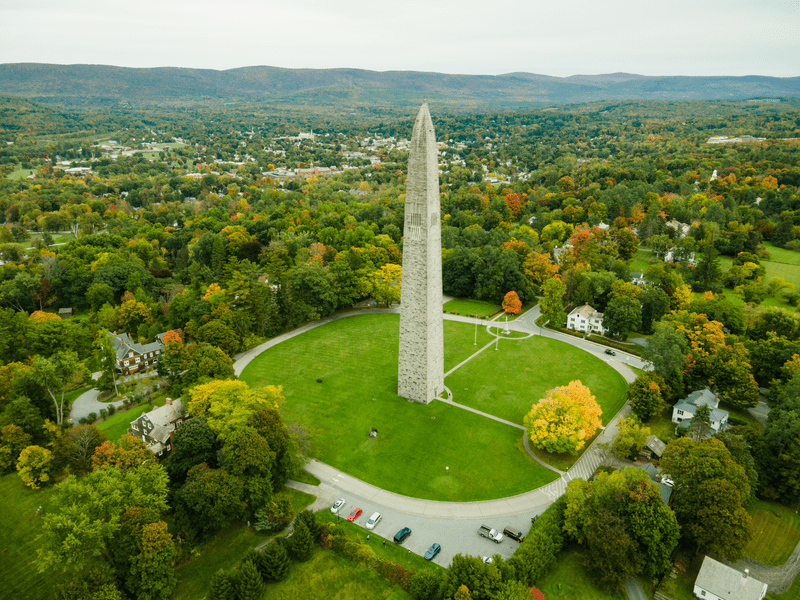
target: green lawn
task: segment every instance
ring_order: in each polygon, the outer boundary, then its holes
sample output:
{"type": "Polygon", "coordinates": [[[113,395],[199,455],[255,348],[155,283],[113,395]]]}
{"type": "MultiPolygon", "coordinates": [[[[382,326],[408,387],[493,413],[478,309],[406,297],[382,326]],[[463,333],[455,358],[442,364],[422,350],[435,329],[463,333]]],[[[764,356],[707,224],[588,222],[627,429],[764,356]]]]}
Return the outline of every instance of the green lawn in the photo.
{"type": "Polygon", "coordinates": [[[643,250],[637,250],[637,251],[631,260],[629,266],[629,270],[632,272],[640,272],[644,273],[649,268],[650,264],[657,261],[655,253],[643,250]]]}
{"type": "Polygon", "coordinates": [[[555,565],[549,573],[538,582],[536,586],[545,596],[549,600],[561,599],[576,600],[626,600],[628,596],[622,591],[610,591],[598,587],[593,584],[581,563],[582,555],[579,547],[569,547],[561,552],[555,565]]]}
{"type": "MultiPolygon", "coordinates": [[[[238,523],[221,531],[201,546],[190,561],[179,566],[176,570],[178,584],[173,595],[173,600],[202,600],[207,593],[212,576],[221,568],[228,570],[238,565],[247,551],[269,538],[272,534],[258,532],[242,523],[238,523]]],[[[289,498],[295,511],[300,512],[314,501],[314,497],[285,487],[276,495],[289,498]]]]}
{"type": "Polygon", "coordinates": [[[304,469],[300,473],[295,479],[296,481],[310,485],[317,486],[321,483],[319,479],[304,469]]]}
{"type": "MultiPolygon", "coordinates": [[[[439,402],[426,405],[407,401],[396,396],[399,315],[375,314],[338,320],[286,341],[264,352],[246,367],[240,378],[252,386],[283,385],[286,401],[282,412],[288,421],[299,421],[305,425],[313,442],[312,454],[320,460],[374,485],[397,493],[425,499],[449,501],[469,501],[501,498],[535,489],[553,480],[555,474],[539,465],[516,446],[523,433],[517,429],[439,402]],[[368,433],[373,426],[379,431],[377,439],[368,438],[368,433]]],[[[476,350],[473,344],[474,326],[445,321],[445,370],[457,364],[476,350]]],[[[478,329],[478,347],[485,345],[492,338],[478,329]]]]}
{"type": "Polygon", "coordinates": [[[261,600],[307,600],[311,598],[317,599],[354,600],[370,599],[381,600],[410,600],[411,596],[396,585],[391,584],[372,570],[359,566],[329,550],[317,547],[311,559],[304,563],[293,563],[287,578],[281,582],[267,585],[261,600]]]}
{"type": "Polygon", "coordinates": [[[30,175],[35,173],[37,171],[34,169],[23,169],[20,165],[16,165],[13,171],[8,174],[7,178],[13,180],[25,179],[30,175]]]}
{"type": "Polygon", "coordinates": [[[103,421],[97,422],[97,427],[106,433],[109,440],[115,442],[124,435],[128,431],[131,422],[138,418],[142,414],[151,410],[157,406],[161,406],[165,403],[164,399],[154,401],[152,404],[143,404],[136,406],[129,410],[120,412],[119,410],[112,416],[103,421]]]}
{"type": "MultiPolygon", "coordinates": [[[[410,552],[401,545],[395,544],[391,538],[384,538],[370,531],[370,544],[379,557],[386,558],[400,564],[407,570],[417,572],[425,570],[441,572],[445,569],[434,562],[425,560],[423,556],[410,552]],[[386,549],[382,547],[383,540],[387,542],[386,549]]],[[[343,518],[339,521],[328,511],[321,511],[315,515],[318,521],[326,523],[334,523],[344,528],[347,532],[349,537],[360,542],[364,542],[365,529],[355,523],[350,522],[343,518]]]]}
{"type": "Polygon", "coordinates": [[[545,396],[546,391],[554,387],[566,385],[577,378],[592,391],[603,410],[602,421],[606,425],[624,404],[624,396],[627,386],[623,377],[602,360],[569,344],[553,339],[535,336],[524,340],[500,340],[499,350],[488,349],[448,377],[445,382],[453,393],[455,401],[516,423],[523,424],[523,418],[530,410],[532,405],[545,396]]]}
{"type": "Polygon", "coordinates": [[[795,578],[795,579],[792,585],[786,593],[782,594],[767,593],[766,600],[800,600],[800,576],[795,578]]]}
{"type": "Polygon", "coordinates": [[[745,549],[744,554],[749,558],[769,565],[778,566],[786,562],[800,540],[800,518],[794,508],[790,508],[773,502],[755,501],[747,509],[752,518],[752,529],[754,536],[745,549]]]}
{"type": "Polygon", "coordinates": [[[37,537],[41,532],[41,518],[35,514],[38,506],[43,506],[46,512],[51,508],[49,502],[53,487],[49,487],[36,491],[26,488],[17,474],[8,474],[0,478],[0,557],[0,580],[2,584],[3,597],[30,600],[48,600],[53,597],[53,585],[56,580],[49,574],[39,574],[35,564],[39,541],[37,537]]]}
{"type": "Polygon", "coordinates": [[[454,313],[465,316],[472,316],[487,317],[501,310],[501,306],[493,303],[467,299],[454,299],[444,304],[443,310],[449,313],[454,313]]]}

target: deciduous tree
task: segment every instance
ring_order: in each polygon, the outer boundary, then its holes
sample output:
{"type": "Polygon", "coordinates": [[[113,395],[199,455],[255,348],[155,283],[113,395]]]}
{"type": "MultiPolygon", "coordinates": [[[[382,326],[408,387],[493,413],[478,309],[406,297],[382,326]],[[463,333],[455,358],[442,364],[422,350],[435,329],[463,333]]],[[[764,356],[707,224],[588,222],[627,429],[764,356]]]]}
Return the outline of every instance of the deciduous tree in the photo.
{"type": "Polygon", "coordinates": [[[577,453],[594,434],[601,425],[601,417],[602,410],[588,388],[578,380],[570,382],[567,386],[556,387],[548,391],[545,397],[539,401],[525,417],[524,422],[533,445],[553,453],[577,453]]]}
{"type": "Polygon", "coordinates": [[[566,318],[563,305],[563,299],[567,289],[565,284],[558,279],[553,278],[546,281],[542,290],[541,311],[546,321],[549,321],[552,326],[560,327],[564,325],[566,318]]]}
{"type": "Polygon", "coordinates": [[[521,308],[522,304],[518,296],[515,291],[509,291],[505,296],[502,305],[502,307],[507,314],[518,314],[521,308]]]}
{"type": "Polygon", "coordinates": [[[20,453],[16,467],[20,477],[25,485],[34,489],[38,489],[42,483],[49,481],[53,455],[51,451],[45,448],[38,446],[29,446],[20,453]]]}
{"type": "Polygon", "coordinates": [[[189,391],[188,413],[192,415],[205,417],[210,428],[223,438],[231,431],[246,424],[247,420],[257,411],[266,407],[279,408],[283,401],[282,386],[268,386],[251,389],[246,383],[239,381],[224,381],[217,380],[196,386],[189,391]]]}
{"type": "Polygon", "coordinates": [[[49,358],[38,356],[33,358],[34,377],[46,390],[53,402],[56,414],[56,421],[59,426],[63,423],[66,388],[85,369],[79,360],[77,353],[70,351],[60,351],[55,353],[49,358]]]}
{"type": "Polygon", "coordinates": [[[157,464],[156,459],[143,440],[130,434],[124,434],[117,443],[107,441],[95,449],[92,459],[92,469],[96,471],[112,467],[117,467],[123,470],[135,469],[144,466],[152,466],[157,464]]]}

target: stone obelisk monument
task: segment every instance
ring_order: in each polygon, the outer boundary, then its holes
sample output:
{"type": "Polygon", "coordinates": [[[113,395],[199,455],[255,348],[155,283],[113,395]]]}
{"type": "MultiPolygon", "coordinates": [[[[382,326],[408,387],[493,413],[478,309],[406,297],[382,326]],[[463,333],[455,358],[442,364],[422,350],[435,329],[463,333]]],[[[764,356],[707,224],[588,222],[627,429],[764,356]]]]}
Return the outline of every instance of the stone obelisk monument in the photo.
{"type": "Polygon", "coordinates": [[[408,167],[405,209],[399,343],[398,395],[418,402],[429,403],[444,390],[441,241],[440,206],[437,149],[434,130],[427,104],[423,104],[416,119],[412,134],[408,167]]]}

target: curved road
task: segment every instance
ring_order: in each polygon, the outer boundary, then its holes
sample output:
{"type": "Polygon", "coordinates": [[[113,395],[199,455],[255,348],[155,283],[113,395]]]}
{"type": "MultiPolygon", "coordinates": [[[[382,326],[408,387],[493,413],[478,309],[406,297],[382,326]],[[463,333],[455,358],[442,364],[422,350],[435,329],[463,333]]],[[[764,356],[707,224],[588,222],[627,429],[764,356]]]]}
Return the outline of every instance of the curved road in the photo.
{"type": "MultiPolygon", "coordinates": [[[[569,481],[577,477],[588,479],[602,462],[605,455],[596,447],[600,443],[610,442],[618,431],[616,425],[619,418],[628,414],[630,410],[626,404],[566,474],[560,471],[558,479],[538,489],[513,497],[479,502],[440,502],[407,497],[378,488],[318,461],[311,461],[306,469],[322,481],[321,486],[310,486],[294,482],[290,486],[317,496],[317,500],[312,506],[313,510],[328,508],[338,496],[348,500],[342,517],[358,505],[365,513],[357,522],[363,524],[372,512],[379,511],[384,516],[375,533],[389,539],[401,527],[408,526],[418,533],[403,545],[420,555],[434,542],[442,543],[442,551],[435,561],[446,566],[457,552],[478,555],[490,555],[497,553],[510,558],[517,544],[509,539],[498,545],[476,535],[479,525],[484,524],[501,529],[508,525],[527,532],[532,517],[539,514],[563,494],[569,481]]],[[[604,347],[563,334],[539,328],[534,324],[540,313],[537,306],[508,325],[508,330],[530,334],[522,338],[501,338],[503,344],[536,335],[559,339],[598,356],[616,370],[630,383],[637,376],[627,365],[644,368],[645,364],[639,358],[619,352],[615,358],[603,354],[604,347]]],[[[351,316],[375,313],[398,313],[398,308],[347,311],[309,324],[277,337],[235,357],[234,370],[238,377],[247,364],[268,348],[323,324],[351,316]]],[[[475,319],[445,314],[444,319],[475,324],[475,319]]],[[[480,326],[495,327],[500,324],[483,320],[480,326]]],[[[469,408],[447,401],[457,408],[469,408]]],[[[519,424],[506,423],[524,430],[519,424]]]]}

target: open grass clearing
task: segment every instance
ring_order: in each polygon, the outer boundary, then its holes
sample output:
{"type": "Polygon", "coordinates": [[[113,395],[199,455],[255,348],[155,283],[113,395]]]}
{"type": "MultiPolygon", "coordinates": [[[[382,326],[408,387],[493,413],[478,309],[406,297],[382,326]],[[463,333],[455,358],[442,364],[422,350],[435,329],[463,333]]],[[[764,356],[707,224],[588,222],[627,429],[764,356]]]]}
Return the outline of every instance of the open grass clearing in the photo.
{"type": "Polygon", "coordinates": [[[753,502],[747,509],[752,518],[752,527],[753,537],[744,550],[744,555],[752,559],[769,565],[778,566],[786,562],[800,540],[800,517],[795,509],[773,502],[758,501],[753,502]]]}
{"type": "Polygon", "coordinates": [[[522,425],[524,416],[539,399],[543,398],[548,390],[558,386],[563,386],[576,379],[589,387],[603,411],[602,419],[605,426],[624,404],[624,396],[627,385],[623,377],[605,362],[589,353],[566,343],[549,338],[535,336],[527,339],[508,341],[500,340],[497,351],[489,348],[445,379],[445,383],[452,391],[456,402],[522,425]]]}
{"type": "MultiPolygon", "coordinates": [[[[518,429],[436,401],[428,405],[408,401],[396,396],[399,315],[375,314],[345,318],[322,326],[290,339],[264,352],[246,367],[240,378],[252,386],[282,385],[286,399],[282,410],[286,421],[299,421],[305,425],[313,442],[312,455],[322,461],[373,485],[401,494],[419,498],[447,501],[470,501],[500,498],[527,492],[552,481],[556,476],[516,447],[523,433],[518,429]],[[377,439],[367,437],[372,426],[378,429],[377,439]]],[[[474,327],[467,324],[445,321],[445,370],[457,364],[474,353],[474,327]]],[[[478,328],[478,349],[492,339],[478,328]]]]}
{"type": "Polygon", "coordinates": [[[315,476],[307,471],[308,470],[303,469],[294,479],[300,483],[304,483],[308,485],[317,486],[321,483],[319,479],[315,476]]]}
{"type": "MultiPolygon", "coordinates": [[[[228,570],[238,565],[248,551],[274,535],[262,532],[258,532],[242,523],[237,523],[218,533],[199,547],[190,561],[179,566],[176,570],[178,584],[173,595],[173,600],[202,600],[207,594],[212,577],[220,568],[228,570]]],[[[284,488],[275,495],[289,499],[296,513],[302,511],[314,501],[315,497],[289,488],[284,488]]]]}
{"type": "Polygon", "coordinates": [[[372,570],[355,564],[330,550],[316,547],[310,560],[303,563],[293,563],[286,579],[280,582],[266,585],[262,600],[307,600],[311,598],[328,598],[338,600],[411,600],[411,596],[397,585],[391,584],[372,570]]]}
{"type": "Polygon", "coordinates": [[[579,546],[569,546],[558,555],[556,563],[550,571],[535,585],[545,596],[549,600],[561,599],[576,600],[627,600],[626,594],[622,591],[611,591],[595,586],[582,564],[583,554],[579,546]]]}
{"type": "Polygon", "coordinates": [[[490,316],[501,310],[501,306],[493,303],[482,301],[467,299],[455,299],[449,301],[443,305],[444,312],[452,313],[464,316],[477,316],[483,318],[490,316]]]}
{"type": "Polygon", "coordinates": [[[49,486],[36,491],[26,488],[17,474],[13,473],[0,477],[0,547],[2,551],[0,562],[0,580],[2,584],[3,597],[11,599],[48,600],[53,597],[54,579],[51,573],[39,574],[36,564],[37,554],[40,543],[38,537],[41,533],[41,517],[36,515],[37,506],[42,506],[46,512],[51,509],[50,500],[53,488],[49,486]]]}

